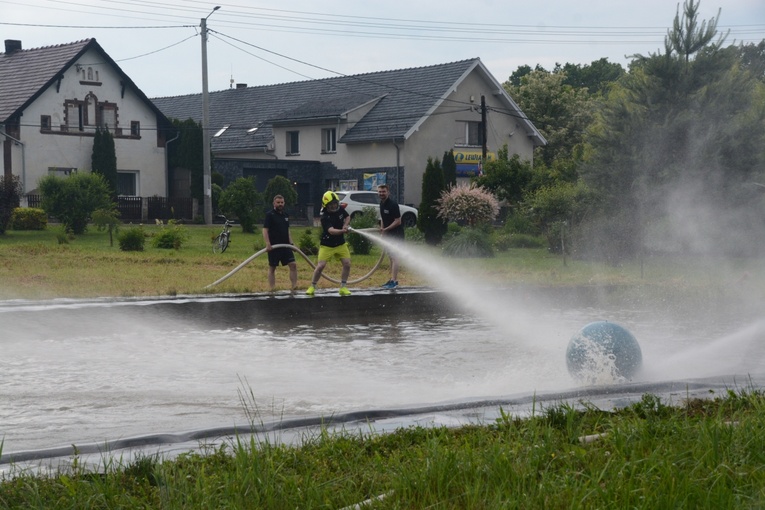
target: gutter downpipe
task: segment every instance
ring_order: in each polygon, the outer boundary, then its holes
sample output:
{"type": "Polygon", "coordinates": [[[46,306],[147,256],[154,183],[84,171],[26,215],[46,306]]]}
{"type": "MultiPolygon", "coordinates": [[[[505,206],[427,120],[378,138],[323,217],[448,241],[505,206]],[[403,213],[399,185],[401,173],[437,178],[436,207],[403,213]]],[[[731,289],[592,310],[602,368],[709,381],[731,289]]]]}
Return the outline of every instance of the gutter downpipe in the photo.
{"type": "Polygon", "coordinates": [[[393,144],[396,149],[396,171],[397,193],[397,202],[401,204],[402,198],[401,189],[400,166],[400,147],[397,143],[395,138],[391,140],[393,144]]]}
{"type": "Polygon", "coordinates": [[[0,133],[1,134],[12,141],[17,145],[20,145],[22,149],[22,170],[21,174],[22,194],[26,195],[26,188],[25,155],[25,144],[19,140],[9,135],[5,130],[5,126],[3,124],[3,129],[0,133]]]}
{"type": "Polygon", "coordinates": [[[170,143],[176,141],[180,135],[180,131],[178,131],[175,137],[171,139],[166,141],[165,150],[165,157],[166,189],[166,196],[169,197],[170,193],[169,168],[169,155],[168,157],[170,143]]]}

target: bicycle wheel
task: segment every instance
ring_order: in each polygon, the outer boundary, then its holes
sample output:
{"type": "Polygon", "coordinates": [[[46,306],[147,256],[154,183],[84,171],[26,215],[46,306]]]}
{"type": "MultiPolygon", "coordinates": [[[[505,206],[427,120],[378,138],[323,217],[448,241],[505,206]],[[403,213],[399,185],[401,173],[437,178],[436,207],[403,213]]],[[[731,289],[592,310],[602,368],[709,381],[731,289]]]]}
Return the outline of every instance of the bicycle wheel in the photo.
{"type": "Polygon", "coordinates": [[[228,244],[228,238],[225,234],[221,233],[212,241],[212,249],[213,253],[222,253],[227,248],[228,244]]]}

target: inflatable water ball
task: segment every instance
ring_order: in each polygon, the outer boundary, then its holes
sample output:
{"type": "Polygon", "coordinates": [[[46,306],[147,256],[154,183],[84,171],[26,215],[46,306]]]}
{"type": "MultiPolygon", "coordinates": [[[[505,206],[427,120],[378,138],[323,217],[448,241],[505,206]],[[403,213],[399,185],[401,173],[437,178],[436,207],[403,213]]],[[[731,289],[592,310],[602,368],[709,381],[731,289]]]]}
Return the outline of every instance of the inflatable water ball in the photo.
{"type": "Polygon", "coordinates": [[[636,339],[630,332],[620,325],[606,321],[589,323],[571,338],[566,353],[568,372],[578,381],[591,384],[603,384],[630,381],[642,366],[642,352],[636,339]]]}

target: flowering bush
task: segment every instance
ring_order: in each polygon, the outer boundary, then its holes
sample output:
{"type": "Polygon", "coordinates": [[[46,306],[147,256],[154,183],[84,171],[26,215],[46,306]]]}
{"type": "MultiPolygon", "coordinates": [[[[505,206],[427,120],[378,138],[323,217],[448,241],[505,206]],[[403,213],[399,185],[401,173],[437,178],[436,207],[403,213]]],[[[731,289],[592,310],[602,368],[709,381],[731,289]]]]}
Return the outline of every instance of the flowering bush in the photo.
{"type": "Polygon", "coordinates": [[[488,223],[495,219],[499,212],[498,200],[491,192],[484,188],[471,183],[470,185],[460,185],[454,186],[443,192],[437,202],[438,216],[446,221],[465,221],[470,227],[483,223],[488,223]]]}

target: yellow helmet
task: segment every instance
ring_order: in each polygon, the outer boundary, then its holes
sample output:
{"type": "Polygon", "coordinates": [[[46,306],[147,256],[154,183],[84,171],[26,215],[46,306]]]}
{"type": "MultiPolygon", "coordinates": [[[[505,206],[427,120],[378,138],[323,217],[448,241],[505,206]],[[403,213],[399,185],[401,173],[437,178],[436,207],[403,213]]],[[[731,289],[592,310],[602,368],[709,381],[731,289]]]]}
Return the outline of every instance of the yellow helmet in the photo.
{"type": "Polygon", "coordinates": [[[322,198],[322,203],[323,207],[325,207],[330,203],[334,201],[335,201],[339,202],[339,198],[337,194],[335,192],[331,191],[326,191],[322,198]]]}

